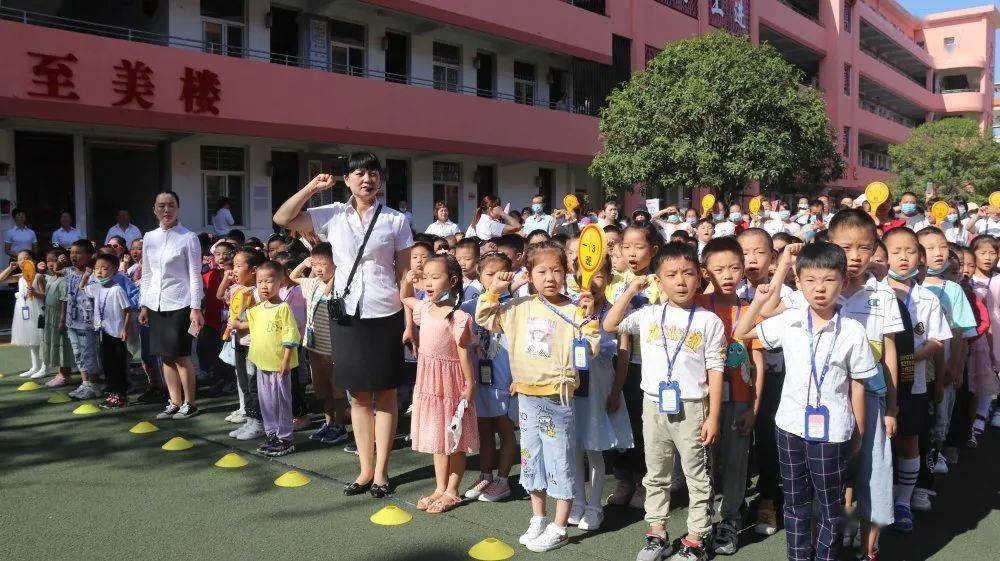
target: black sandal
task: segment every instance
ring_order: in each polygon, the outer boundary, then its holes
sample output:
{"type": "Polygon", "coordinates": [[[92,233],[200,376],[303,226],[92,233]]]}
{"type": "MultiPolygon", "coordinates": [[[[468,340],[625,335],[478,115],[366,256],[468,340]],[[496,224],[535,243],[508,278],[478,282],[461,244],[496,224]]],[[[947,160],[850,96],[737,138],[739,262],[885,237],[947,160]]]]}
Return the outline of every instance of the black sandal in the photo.
{"type": "Polygon", "coordinates": [[[343,491],[345,496],[354,496],[366,493],[373,488],[373,482],[369,482],[365,484],[361,484],[354,482],[347,485],[345,485],[343,491]]]}
{"type": "Polygon", "coordinates": [[[382,485],[372,484],[370,489],[370,493],[372,497],[379,499],[384,498],[391,494],[389,483],[387,483],[382,485]]]}

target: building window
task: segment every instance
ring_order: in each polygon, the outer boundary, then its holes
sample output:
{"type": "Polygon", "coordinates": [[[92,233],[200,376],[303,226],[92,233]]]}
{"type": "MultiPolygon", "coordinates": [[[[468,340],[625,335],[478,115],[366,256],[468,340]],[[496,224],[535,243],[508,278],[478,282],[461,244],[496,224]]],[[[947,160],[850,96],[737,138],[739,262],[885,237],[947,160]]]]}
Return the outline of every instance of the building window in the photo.
{"type": "Polygon", "coordinates": [[[201,0],[201,6],[200,10],[202,21],[204,51],[210,53],[238,57],[244,56],[244,35],[245,9],[243,0],[201,0]]]}
{"type": "Polygon", "coordinates": [[[533,105],[535,97],[535,90],[536,82],[534,65],[527,63],[514,61],[514,86],[515,102],[529,105],[533,105]]]}
{"type": "Polygon", "coordinates": [[[461,171],[460,164],[456,162],[446,162],[434,161],[433,166],[433,202],[443,201],[448,208],[451,219],[456,222],[459,220],[458,207],[461,180],[461,171]]]}
{"type": "Polygon", "coordinates": [[[956,41],[955,37],[945,37],[943,41],[945,50],[949,53],[953,53],[956,45],[956,41]]]}
{"type": "Polygon", "coordinates": [[[458,46],[435,42],[433,44],[433,77],[435,89],[457,92],[459,88],[461,72],[460,64],[461,62],[460,49],[458,46]]]}
{"type": "Polygon", "coordinates": [[[331,22],[330,41],[330,54],[331,68],[333,72],[355,76],[363,76],[365,67],[365,28],[361,25],[336,20],[331,22]]]}
{"type": "Polygon", "coordinates": [[[851,96],[851,85],[852,77],[851,73],[852,67],[850,64],[844,64],[843,85],[844,95],[851,96]]]}
{"type": "Polygon", "coordinates": [[[843,152],[842,152],[845,157],[850,157],[851,128],[846,126],[843,129],[842,138],[843,152]]]}
{"type": "Polygon", "coordinates": [[[205,203],[205,224],[210,226],[212,218],[219,209],[221,199],[228,198],[231,204],[230,209],[237,225],[244,225],[245,191],[245,153],[243,148],[216,146],[201,146],[200,168],[202,172],[205,203]]]}
{"type": "Polygon", "coordinates": [[[843,26],[845,33],[852,33],[853,3],[849,1],[845,2],[843,15],[844,19],[843,26]]]}

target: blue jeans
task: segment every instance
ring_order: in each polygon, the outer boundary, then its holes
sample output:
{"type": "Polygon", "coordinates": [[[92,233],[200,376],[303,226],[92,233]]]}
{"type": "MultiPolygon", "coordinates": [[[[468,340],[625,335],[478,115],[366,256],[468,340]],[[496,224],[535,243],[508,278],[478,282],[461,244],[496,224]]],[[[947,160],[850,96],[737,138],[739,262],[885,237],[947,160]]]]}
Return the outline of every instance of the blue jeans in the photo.
{"type": "Polygon", "coordinates": [[[565,406],[559,403],[557,397],[518,395],[521,460],[520,484],[527,492],[540,491],[555,499],[573,499],[575,475],[573,465],[575,457],[574,442],[574,417],[572,404],[565,406]]]}
{"type": "Polygon", "coordinates": [[[95,374],[100,372],[100,367],[98,361],[98,341],[95,330],[89,328],[81,329],[68,328],[67,332],[71,345],[76,366],[79,371],[91,374],[95,374]]]}

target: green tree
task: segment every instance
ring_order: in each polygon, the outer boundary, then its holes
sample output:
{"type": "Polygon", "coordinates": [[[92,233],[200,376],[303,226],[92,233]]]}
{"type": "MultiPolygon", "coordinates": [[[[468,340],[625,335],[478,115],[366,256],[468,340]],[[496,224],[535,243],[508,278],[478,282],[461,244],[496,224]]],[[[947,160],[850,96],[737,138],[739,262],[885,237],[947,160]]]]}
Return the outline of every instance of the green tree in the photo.
{"type": "Polygon", "coordinates": [[[904,143],[888,147],[893,169],[898,178],[891,186],[895,200],[905,191],[923,193],[929,183],[935,187],[940,198],[949,198],[956,196],[968,197],[983,203],[991,192],[1000,189],[1000,146],[990,135],[983,132],[977,122],[966,118],[950,118],[923,124],[915,129],[904,143]]]}
{"type": "Polygon", "coordinates": [[[639,185],[663,187],[711,187],[721,199],[732,197],[752,181],[759,181],[766,190],[792,191],[805,186],[821,185],[840,177],[843,169],[823,100],[816,89],[801,87],[802,71],[783,60],[771,45],[756,46],[745,39],[721,31],[670,43],[650,63],[647,69],[639,72],[612,93],[601,114],[600,131],[604,144],[590,166],[591,173],[602,181],[611,196],[639,185]]]}

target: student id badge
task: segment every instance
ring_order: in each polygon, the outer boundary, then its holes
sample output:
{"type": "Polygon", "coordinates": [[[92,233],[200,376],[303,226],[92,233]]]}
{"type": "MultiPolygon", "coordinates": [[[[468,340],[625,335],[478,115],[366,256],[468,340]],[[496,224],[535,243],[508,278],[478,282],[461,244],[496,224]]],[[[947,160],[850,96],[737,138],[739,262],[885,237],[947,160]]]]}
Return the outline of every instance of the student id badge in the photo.
{"type": "Polygon", "coordinates": [[[586,341],[582,338],[578,338],[573,341],[572,351],[573,357],[573,368],[579,371],[589,370],[589,347],[586,341]]]}
{"type": "Polygon", "coordinates": [[[580,382],[578,387],[574,392],[574,396],[579,397],[589,397],[589,390],[590,374],[589,370],[577,370],[577,374],[579,375],[580,382]]]}
{"type": "Polygon", "coordinates": [[[305,335],[305,348],[315,348],[315,334],[314,330],[311,326],[306,328],[305,335]]]}
{"type": "Polygon", "coordinates": [[[677,381],[673,381],[667,382],[661,381],[659,387],[659,411],[668,414],[676,414],[680,412],[680,389],[677,381]]]}
{"type": "Polygon", "coordinates": [[[824,404],[816,407],[807,404],[805,411],[805,421],[804,440],[812,442],[827,442],[829,438],[829,410],[824,404]]]}
{"type": "Polygon", "coordinates": [[[493,362],[489,359],[479,359],[478,364],[478,381],[480,384],[489,386],[492,385],[493,377],[493,362]]]}
{"type": "Polygon", "coordinates": [[[30,308],[26,305],[21,307],[21,311],[22,319],[25,320],[30,320],[31,315],[30,314],[30,308]]]}

